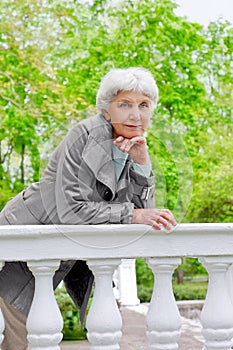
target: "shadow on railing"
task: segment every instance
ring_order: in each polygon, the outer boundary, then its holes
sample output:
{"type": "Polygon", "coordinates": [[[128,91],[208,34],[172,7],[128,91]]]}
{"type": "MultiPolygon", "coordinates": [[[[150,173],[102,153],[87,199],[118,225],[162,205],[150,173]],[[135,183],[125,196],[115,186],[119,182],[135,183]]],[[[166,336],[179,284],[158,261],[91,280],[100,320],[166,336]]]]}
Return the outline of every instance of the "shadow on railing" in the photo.
{"type": "MultiPolygon", "coordinates": [[[[119,344],[121,337],[122,320],[114,296],[112,286],[112,278],[115,270],[119,265],[122,259],[145,258],[155,277],[154,291],[146,318],[147,334],[149,341],[149,349],[164,350],[178,349],[178,340],[180,335],[181,319],[172,291],[172,275],[174,270],[180,262],[180,257],[198,257],[209,273],[209,283],[207,295],[201,315],[201,319],[206,350],[231,350],[233,333],[233,305],[231,299],[231,266],[233,262],[233,223],[227,224],[182,224],[169,231],[155,231],[147,225],[68,225],[54,226],[50,225],[16,226],[0,226],[0,258],[3,267],[4,261],[26,261],[35,277],[35,294],[27,322],[28,338],[31,349],[60,350],[59,344],[62,338],[62,330],[63,324],[59,309],[55,300],[52,284],[53,274],[59,266],[61,260],[74,260],[79,259],[86,260],[95,277],[95,287],[93,299],[87,320],[88,338],[92,350],[115,350],[120,349],[119,344]]],[[[4,328],[4,320],[0,314],[0,334],[4,328]]]]}

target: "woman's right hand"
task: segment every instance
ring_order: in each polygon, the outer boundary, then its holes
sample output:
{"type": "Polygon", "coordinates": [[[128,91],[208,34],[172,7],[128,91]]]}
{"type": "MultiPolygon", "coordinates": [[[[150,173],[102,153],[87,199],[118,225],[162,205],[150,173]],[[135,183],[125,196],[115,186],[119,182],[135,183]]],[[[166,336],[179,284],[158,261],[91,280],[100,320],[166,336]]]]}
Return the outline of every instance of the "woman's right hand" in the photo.
{"type": "Polygon", "coordinates": [[[175,219],[173,215],[170,210],[166,209],[147,208],[145,209],[134,209],[134,215],[133,213],[132,223],[135,224],[147,224],[151,226],[155,229],[160,230],[162,226],[167,229],[171,229],[172,224],[174,226],[177,224],[175,219]]]}

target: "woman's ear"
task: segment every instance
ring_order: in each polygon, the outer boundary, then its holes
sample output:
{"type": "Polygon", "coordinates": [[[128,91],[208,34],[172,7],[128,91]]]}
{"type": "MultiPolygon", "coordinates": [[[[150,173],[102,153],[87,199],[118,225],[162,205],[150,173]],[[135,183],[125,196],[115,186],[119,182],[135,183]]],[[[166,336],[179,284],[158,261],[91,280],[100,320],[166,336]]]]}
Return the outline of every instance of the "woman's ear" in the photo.
{"type": "Polygon", "coordinates": [[[107,121],[110,121],[111,117],[110,119],[110,115],[108,111],[107,110],[103,110],[102,112],[104,116],[107,121]]]}

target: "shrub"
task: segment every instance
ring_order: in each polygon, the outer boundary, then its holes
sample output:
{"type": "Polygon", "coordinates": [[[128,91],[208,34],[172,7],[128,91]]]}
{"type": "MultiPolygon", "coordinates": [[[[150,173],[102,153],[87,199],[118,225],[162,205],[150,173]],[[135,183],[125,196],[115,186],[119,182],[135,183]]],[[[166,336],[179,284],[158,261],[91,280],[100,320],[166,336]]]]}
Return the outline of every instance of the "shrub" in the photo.
{"type": "Polygon", "coordinates": [[[142,285],[143,286],[146,288],[151,288],[153,285],[154,278],[152,270],[148,267],[144,259],[136,259],[136,270],[137,282],[138,286],[142,285]]]}
{"type": "Polygon", "coordinates": [[[79,315],[79,311],[73,301],[68,294],[63,284],[62,284],[56,289],[55,294],[55,296],[62,316],[64,324],[62,334],[63,332],[63,339],[66,340],[81,340],[86,339],[86,333],[87,331],[85,327],[83,330],[81,323],[79,315]]]}
{"type": "Polygon", "coordinates": [[[206,275],[207,277],[207,272],[206,270],[198,260],[197,258],[188,258],[184,257],[183,259],[182,257],[182,262],[177,268],[174,273],[175,277],[176,276],[178,271],[182,269],[184,273],[184,277],[188,277],[191,278],[196,275],[206,275]]]}
{"type": "MultiPolygon", "coordinates": [[[[208,284],[207,280],[208,276],[205,270],[198,261],[194,258],[186,258],[186,266],[184,262],[181,267],[185,266],[186,276],[184,284],[176,284],[174,278],[173,285],[173,289],[174,295],[176,300],[199,300],[205,299],[208,284]],[[204,282],[196,282],[196,276],[200,279],[204,280],[204,282]],[[187,276],[187,270],[190,273],[187,276]]],[[[154,280],[152,271],[147,265],[144,259],[136,259],[136,265],[137,283],[138,297],[141,302],[149,302],[151,298],[153,291],[154,280]]],[[[176,271],[173,276],[176,277],[176,271]]]]}
{"type": "MultiPolygon", "coordinates": [[[[173,282],[173,291],[175,298],[177,301],[184,300],[201,300],[205,299],[207,290],[208,284],[207,282],[198,283],[194,282],[189,283],[179,284],[174,284],[173,282]]],[[[153,286],[150,287],[146,287],[142,285],[138,285],[138,297],[140,300],[140,302],[150,302],[153,291],[153,286]]]]}
{"type": "Polygon", "coordinates": [[[176,300],[201,300],[205,299],[208,285],[208,283],[206,282],[199,283],[193,282],[189,283],[179,284],[173,284],[173,289],[174,295],[176,300]]]}

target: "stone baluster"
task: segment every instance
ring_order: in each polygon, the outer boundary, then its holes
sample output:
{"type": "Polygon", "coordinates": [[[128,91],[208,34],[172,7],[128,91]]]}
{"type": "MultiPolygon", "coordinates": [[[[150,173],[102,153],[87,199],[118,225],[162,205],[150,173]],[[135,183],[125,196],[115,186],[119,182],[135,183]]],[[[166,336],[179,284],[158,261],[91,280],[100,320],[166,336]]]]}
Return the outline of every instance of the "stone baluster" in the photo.
{"type": "Polygon", "coordinates": [[[122,334],[121,330],[122,326],[122,320],[114,295],[113,290],[112,279],[114,271],[120,263],[120,259],[108,259],[101,260],[88,260],[88,265],[94,274],[95,282],[94,294],[91,306],[88,315],[86,324],[88,331],[87,335],[88,339],[91,344],[91,350],[116,350],[120,349],[119,342],[122,334]]]}
{"type": "MultiPolygon", "coordinates": [[[[5,326],[4,318],[2,312],[0,308],[0,348],[1,350],[1,345],[3,341],[4,337],[3,333],[5,326]]],[[[1,271],[4,265],[4,262],[0,261],[0,271],[1,271]]]]}
{"type": "Polygon", "coordinates": [[[147,334],[149,341],[149,350],[173,350],[178,349],[178,340],[180,336],[181,320],[180,314],[175,300],[172,288],[172,275],[174,270],[180,262],[180,258],[149,258],[147,261],[148,265],[152,270],[154,274],[154,290],[146,318],[147,328],[147,334]]]}
{"type": "Polygon", "coordinates": [[[140,304],[140,301],[137,296],[137,283],[136,278],[135,259],[122,259],[118,269],[117,270],[117,275],[116,275],[118,283],[119,295],[119,300],[121,305],[130,306],[132,306],[140,304]]]}
{"type": "Polygon", "coordinates": [[[207,270],[209,274],[209,280],[208,289],[205,302],[201,314],[201,321],[203,328],[203,335],[205,339],[205,350],[227,350],[231,349],[232,343],[231,339],[233,338],[233,304],[232,304],[227,283],[227,271],[232,262],[233,259],[228,257],[207,257],[205,258],[200,258],[199,260],[207,270]]]}
{"type": "Polygon", "coordinates": [[[35,291],[33,300],[27,321],[28,339],[32,350],[60,350],[60,346],[58,345],[62,339],[63,320],[54,295],[53,286],[53,277],[54,273],[58,268],[60,264],[60,261],[50,260],[48,261],[32,261],[28,262],[28,266],[32,272],[35,278],[35,291]]]}

